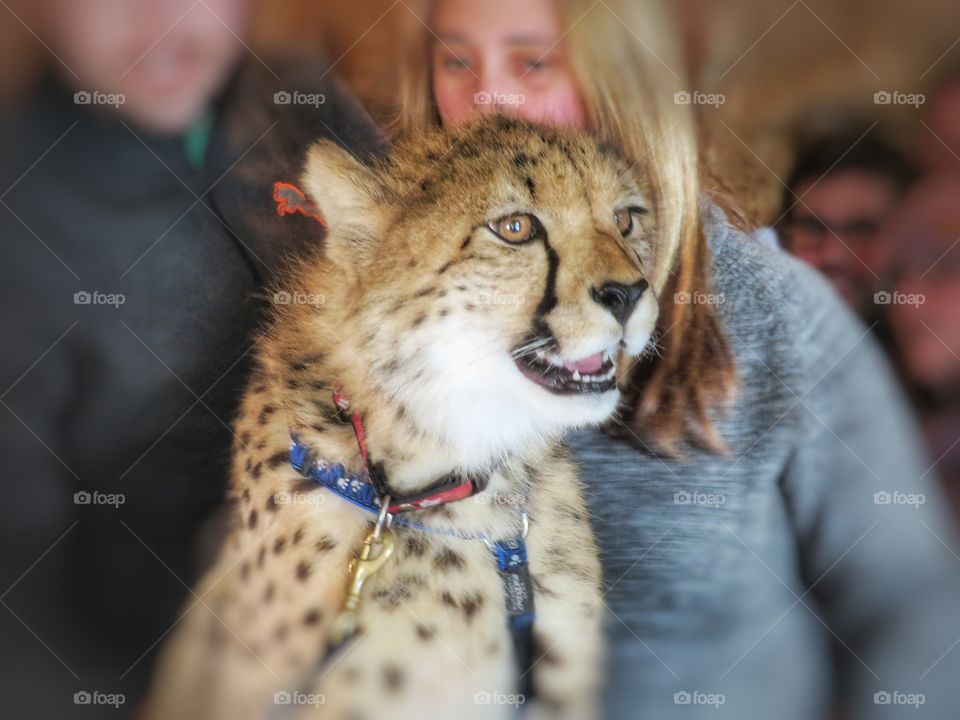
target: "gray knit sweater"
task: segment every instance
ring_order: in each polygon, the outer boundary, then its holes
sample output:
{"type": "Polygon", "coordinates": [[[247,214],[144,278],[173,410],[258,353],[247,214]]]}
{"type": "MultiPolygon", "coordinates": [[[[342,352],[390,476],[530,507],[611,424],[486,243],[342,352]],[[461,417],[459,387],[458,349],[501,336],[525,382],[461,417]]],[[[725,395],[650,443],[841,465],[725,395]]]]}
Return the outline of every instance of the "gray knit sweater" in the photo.
{"type": "Polygon", "coordinates": [[[587,484],[593,523],[601,541],[610,644],[608,714],[609,718],[779,720],[826,720],[837,706],[856,719],[960,717],[960,558],[929,463],[921,453],[906,409],[875,343],[818,276],[777,250],[768,248],[729,227],[718,209],[706,209],[719,312],[737,364],[741,388],[735,405],[717,424],[730,449],[726,457],[694,452],[680,460],[656,457],[593,430],[576,434],[570,443],[587,484]]]}

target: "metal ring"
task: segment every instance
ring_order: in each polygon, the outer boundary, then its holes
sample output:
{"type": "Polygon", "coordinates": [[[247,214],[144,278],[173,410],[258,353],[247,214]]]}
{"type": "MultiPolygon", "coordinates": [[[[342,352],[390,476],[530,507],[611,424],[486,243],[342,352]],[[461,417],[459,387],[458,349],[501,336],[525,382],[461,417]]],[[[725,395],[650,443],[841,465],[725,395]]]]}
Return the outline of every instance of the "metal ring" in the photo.
{"type": "Polygon", "coordinates": [[[528,535],[529,531],[529,518],[527,512],[523,511],[521,514],[522,525],[522,529],[521,538],[526,539],[528,535]]]}
{"type": "Polygon", "coordinates": [[[372,536],[372,541],[377,544],[380,540],[381,534],[384,527],[389,527],[392,517],[389,512],[390,496],[381,497],[381,504],[378,518],[372,536]]]}

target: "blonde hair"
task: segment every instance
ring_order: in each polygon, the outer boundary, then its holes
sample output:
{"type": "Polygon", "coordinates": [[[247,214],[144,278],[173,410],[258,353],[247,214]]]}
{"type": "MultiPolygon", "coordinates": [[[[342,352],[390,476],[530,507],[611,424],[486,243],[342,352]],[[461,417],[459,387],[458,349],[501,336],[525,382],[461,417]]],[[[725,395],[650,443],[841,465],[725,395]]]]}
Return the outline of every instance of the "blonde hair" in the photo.
{"type": "MultiPolygon", "coordinates": [[[[683,62],[674,31],[660,0],[607,0],[603,4],[584,0],[555,0],[567,30],[564,40],[590,124],[598,135],[617,144],[646,173],[658,215],[660,235],[651,281],[661,300],[659,357],[633,370],[625,411],[613,422],[643,444],[650,442],[663,452],[677,453],[686,441],[719,451],[724,447],[711,419],[712,411],[730,397],[736,383],[733,361],[711,304],[675,301],[709,293],[709,257],[700,217],[700,178],[694,116],[690,105],[676,102],[676,93],[685,92],[683,62]]],[[[433,0],[421,0],[415,18],[411,15],[400,73],[398,134],[416,133],[441,123],[432,94],[430,45],[432,37],[425,25],[433,0]]]]}

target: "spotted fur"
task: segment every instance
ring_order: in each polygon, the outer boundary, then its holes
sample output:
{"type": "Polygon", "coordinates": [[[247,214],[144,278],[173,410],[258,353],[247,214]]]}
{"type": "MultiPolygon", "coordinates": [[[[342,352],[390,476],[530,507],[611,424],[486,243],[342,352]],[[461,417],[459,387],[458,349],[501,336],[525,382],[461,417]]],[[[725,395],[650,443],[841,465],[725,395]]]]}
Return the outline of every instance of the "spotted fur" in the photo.
{"type": "Polygon", "coordinates": [[[217,562],[199,586],[160,661],[147,709],[149,718],[375,718],[508,717],[512,706],[488,703],[516,693],[519,679],[506,622],[502,584],[484,543],[395,527],[396,557],[363,588],[359,638],[322,667],[326,635],[345,597],[348,564],[371,526],[368,515],[294,473],[286,461],[293,431],[322,458],[359,470],[362,465],[351,426],[332,402],[333,388],[341,388],[364,419],[371,460],[396,494],[417,491],[449,472],[490,477],[485,491],[472,499],[414,513],[412,519],[433,528],[511,537],[519,533],[519,505],[529,508],[528,546],[537,614],[532,679],[537,698],[530,716],[591,718],[601,665],[601,596],[597,552],[575,468],[558,442],[566,430],[607,419],[617,404],[618,391],[555,395],[520,372],[513,356],[529,338],[547,338],[561,358],[578,359],[607,348],[619,349],[619,372],[648,347],[658,308],[651,290],[643,294],[632,311],[618,316],[596,291],[610,281],[640,287],[655,234],[655,221],[638,172],[616,150],[576,134],[495,118],[451,134],[436,133],[406,144],[373,168],[364,166],[328,141],[310,150],[303,183],[330,227],[322,252],[304,262],[277,291],[287,293],[258,349],[259,362],[236,423],[232,488],[234,526],[217,562]],[[489,223],[518,212],[529,213],[540,223],[537,237],[513,246],[491,231],[489,223]],[[297,690],[323,704],[291,707],[274,702],[297,690]],[[633,207],[634,225],[624,238],[613,215],[621,207],[633,207]]]}

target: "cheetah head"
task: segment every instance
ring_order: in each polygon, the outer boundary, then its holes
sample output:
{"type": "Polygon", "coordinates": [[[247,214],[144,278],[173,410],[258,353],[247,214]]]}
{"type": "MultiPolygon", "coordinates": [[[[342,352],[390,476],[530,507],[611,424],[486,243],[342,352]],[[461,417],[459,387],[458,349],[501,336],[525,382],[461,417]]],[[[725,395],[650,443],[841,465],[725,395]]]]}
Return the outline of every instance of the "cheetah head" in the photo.
{"type": "Polygon", "coordinates": [[[452,447],[465,467],[478,467],[579,426],[603,422],[614,412],[619,398],[618,377],[650,344],[659,306],[644,269],[654,243],[656,218],[640,172],[614,149],[584,135],[494,117],[450,134],[438,132],[399,146],[389,158],[369,167],[326,140],[309,152],[304,184],[329,225],[324,251],[328,270],[317,282],[328,300],[317,322],[350,350],[346,362],[358,376],[355,384],[388,395],[418,429],[452,447]]]}

